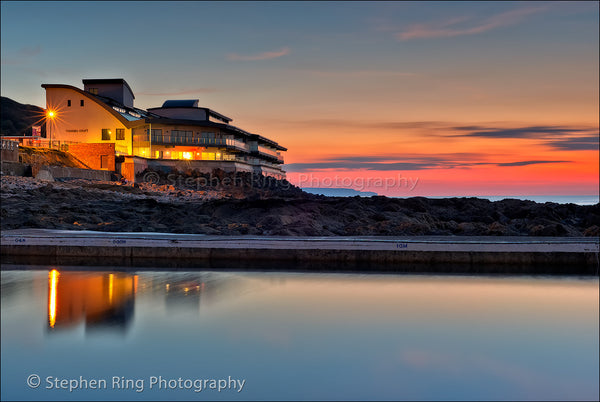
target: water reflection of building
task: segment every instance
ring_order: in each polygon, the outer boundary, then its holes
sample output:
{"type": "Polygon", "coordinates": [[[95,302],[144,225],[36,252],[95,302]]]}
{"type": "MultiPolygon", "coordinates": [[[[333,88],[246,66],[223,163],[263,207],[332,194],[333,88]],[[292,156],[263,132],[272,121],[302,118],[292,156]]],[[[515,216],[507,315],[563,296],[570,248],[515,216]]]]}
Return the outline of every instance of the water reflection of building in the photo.
{"type": "Polygon", "coordinates": [[[49,271],[48,282],[49,287],[48,296],[48,325],[50,329],[68,328],[76,325],[84,321],[87,329],[104,328],[118,328],[125,329],[133,317],[135,296],[137,284],[137,275],[122,273],[102,273],[60,272],[56,270],[49,271]]]}
{"type": "Polygon", "coordinates": [[[223,272],[149,272],[140,274],[139,287],[140,293],[150,294],[157,298],[164,298],[165,306],[169,311],[182,310],[199,310],[201,306],[208,307],[214,303],[234,298],[248,291],[252,291],[261,286],[259,281],[251,281],[247,277],[223,272]]]}
{"type": "Polygon", "coordinates": [[[205,284],[202,280],[202,278],[186,278],[188,279],[176,280],[172,280],[165,284],[165,301],[167,309],[184,308],[198,310],[200,306],[200,301],[202,293],[205,289],[205,284]]]}
{"type": "MultiPolygon", "coordinates": [[[[250,279],[246,275],[218,272],[144,272],[137,275],[119,272],[89,272],[59,271],[53,268],[48,275],[48,327],[51,331],[62,329],[73,328],[84,322],[86,331],[103,329],[114,330],[126,330],[133,320],[135,298],[142,295],[150,300],[163,300],[168,314],[187,311],[200,311],[201,306],[210,307],[214,304],[233,299],[245,293],[264,288],[265,284],[263,280],[250,279]]],[[[142,305],[146,302],[141,298],[142,305]]]]}

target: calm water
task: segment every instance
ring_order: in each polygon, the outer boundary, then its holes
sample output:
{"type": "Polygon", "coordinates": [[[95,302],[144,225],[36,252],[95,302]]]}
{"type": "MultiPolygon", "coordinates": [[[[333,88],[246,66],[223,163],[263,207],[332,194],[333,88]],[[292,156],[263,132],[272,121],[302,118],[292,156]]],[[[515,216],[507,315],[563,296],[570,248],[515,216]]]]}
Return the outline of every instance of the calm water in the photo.
{"type": "Polygon", "coordinates": [[[28,399],[143,399],[186,400],[209,399],[331,399],[341,400],[390,399],[428,400],[545,399],[599,399],[599,287],[598,278],[510,278],[430,276],[141,271],[137,272],[75,271],[55,267],[43,270],[11,270],[2,272],[1,337],[1,399],[28,399]],[[69,386],[88,388],[68,390],[69,386]]]}

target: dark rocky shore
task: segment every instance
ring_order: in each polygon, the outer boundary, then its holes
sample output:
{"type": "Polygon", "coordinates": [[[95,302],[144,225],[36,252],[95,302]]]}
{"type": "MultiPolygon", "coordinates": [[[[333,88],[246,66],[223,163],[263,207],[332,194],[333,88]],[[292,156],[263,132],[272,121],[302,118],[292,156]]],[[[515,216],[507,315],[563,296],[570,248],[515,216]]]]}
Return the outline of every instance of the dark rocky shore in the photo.
{"type": "Polygon", "coordinates": [[[327,197],[308,194],[284,182],[262,182],[259,188],[246,177],[241,185],[198,188],[198,181],[160,184],[143,183],[132,186],[122,186],[115,182],[90,182],[83,180],[60,182],[41,182],[31,178],[2,176],[1,229],[38,228],[78,230],[185,233],[233,235],[241,234],[262,235],[304,235],[311,236],[382,235],[386,236],[427,235],[596,236],[600,233],[600,204],[585,206],[570,204],[540,203],[510,199],[494,202],[476,198],[431,199],[420,197],[401,199],[382,197],[327,197]]]}

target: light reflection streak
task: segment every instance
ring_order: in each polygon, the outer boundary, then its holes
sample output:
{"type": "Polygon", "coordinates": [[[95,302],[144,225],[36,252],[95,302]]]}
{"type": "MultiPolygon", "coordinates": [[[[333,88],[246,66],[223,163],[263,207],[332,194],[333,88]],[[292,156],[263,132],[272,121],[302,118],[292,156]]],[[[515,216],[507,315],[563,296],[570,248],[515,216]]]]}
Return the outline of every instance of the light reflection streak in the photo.
{"type": "Polygon", "coordinates": [[[114,284],[114,274],[109,274],[109,284],[108,288],[109,298],[109,304],[112,304],[113,302],[114,284]]]}
{"type": "Polygon", "coordinates": [[[49,273],[49,324],[52,329],[56,322],[56,302],[57,288],[59,273],[56,269],[51,270],[49,273]]]}

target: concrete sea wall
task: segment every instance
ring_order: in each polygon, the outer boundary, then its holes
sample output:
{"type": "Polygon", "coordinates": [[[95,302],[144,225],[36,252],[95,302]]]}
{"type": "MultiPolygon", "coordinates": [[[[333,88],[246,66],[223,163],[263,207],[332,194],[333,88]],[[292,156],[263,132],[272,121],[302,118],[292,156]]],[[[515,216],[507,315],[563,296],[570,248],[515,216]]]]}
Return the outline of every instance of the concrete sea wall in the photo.
{"type": "Polygon", "coordinates": [[[189,262],[208,261],[249,262],[258,267],[267,262],[265,266],[276,267],[283,270],[291,266],[301,266],[308,270],[347,269],[353,271],[368,268],[380,271],[411,272],[491,273],[598,275],[598,240],[589,238],[441,237],[415,237],[398,239],[378,237],[306,237],[224,236],[146,233],[109,233],[85,231],[32,230],[3,231],[1,248],[3,260],[17,257],[21,260],[34,257],[48,263],[77,263],[86,265],[103,263],[133,265],[159,264],[169,261],[168,266],[189,266],[189,262]]]}

